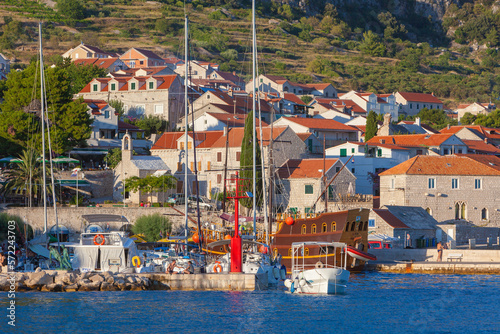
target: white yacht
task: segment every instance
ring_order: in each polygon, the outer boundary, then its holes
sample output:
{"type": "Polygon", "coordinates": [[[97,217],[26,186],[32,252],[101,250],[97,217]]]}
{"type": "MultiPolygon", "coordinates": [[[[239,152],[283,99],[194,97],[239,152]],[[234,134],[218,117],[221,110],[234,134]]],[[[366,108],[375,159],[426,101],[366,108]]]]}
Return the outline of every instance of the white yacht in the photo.
{"type": "Polygon", "coordinates": [[[308,294],[340,294],[344,293],[350,274],[346,268],[347,258],[347,246],[345,243],[333,242],[296,242],[292,244],[292,270],[291,279],[285,280],[285,285],[291,293],[308,294]],[[320,253],[319,262],[311,263],[309,253],[320,253]],[[338,255],[340,257],[339,262],[337,260],[338,255]],[[340,263],[340,267],[335,264],[340,263]]]}

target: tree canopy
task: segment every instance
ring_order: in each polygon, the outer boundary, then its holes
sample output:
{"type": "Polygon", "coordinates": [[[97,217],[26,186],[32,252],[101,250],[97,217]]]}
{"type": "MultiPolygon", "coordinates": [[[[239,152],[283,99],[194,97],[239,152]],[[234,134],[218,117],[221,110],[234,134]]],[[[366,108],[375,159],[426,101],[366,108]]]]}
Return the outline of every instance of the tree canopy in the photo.
{"type": "Polygon", "coordinates": [[[161,239],[171,232],[172,224],[168,218],[163,215],[157,213],[150,215],[146,215],[139,217],[132,228],[132,231],[136,234],[143,234],[146,241],[151,242],[157,241],[161,239]]]}
{"type": "MultiPolygon", "coordinates": [[[[23,147],[33,147],[41,150],[41,114],[39,68],[36,62],[32,62],[24,71],[14,71],[9,74],[6,84],[7,89],[4,93],[4,100],[0,107],[0,135],[23,147]]],[[[58,154],[62,154],[74,146],[84,146],[91,133],[90,127],[92,120],[87,110],[87,105],[80,99],[73,101],[73,89],[76,76],[68,71],[73,66],[64,66],[48,67],[45,71],[46,91],[49,120],[53,151],[58,154]]]]}
{"type": "Polygon", "coordinates": [[[367,117],[366,123],[365,142],[369,140],[377,135],[378,126],[377,125],[377,115],[374,111],[370,111],[367,117]]]}
{"type": "MultiPolygon", "coordinates": [[[[241,147],[240,162],[240,171],[241,185],[240,190],[243,192],[253,192],[253,122],[254,112],[252,111],[248,113],[245,121],[244,134],[241,147]]],[[[262,188],[262,176],[261,153],[260,147],[257,140],[256,147],[256,194],[252,194],[256,196],[257,206],[261,206],[263,193],[262,188]]],[[[249,198],[240,200],[240,202],[244,207],[251,208],[253,205],[253,199],[249,198]]],[[[254,138],[257,138],[256,133],[254,138]]]]}

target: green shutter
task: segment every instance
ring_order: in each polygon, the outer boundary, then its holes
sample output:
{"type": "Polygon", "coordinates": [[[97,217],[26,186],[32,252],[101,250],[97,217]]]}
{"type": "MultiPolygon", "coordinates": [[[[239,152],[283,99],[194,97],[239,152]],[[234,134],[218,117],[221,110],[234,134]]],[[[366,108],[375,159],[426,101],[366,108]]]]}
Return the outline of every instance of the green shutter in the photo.
{"type": "Polygon", "coordinates": [[[347,155],[347,149],[340,149],[340,156],[342,157],[346,157],[347,155]]]}
{"type": "Polygon", "coordinates": [[[305,185],[305,194],[313,194],[313,185],[305,185]]]}

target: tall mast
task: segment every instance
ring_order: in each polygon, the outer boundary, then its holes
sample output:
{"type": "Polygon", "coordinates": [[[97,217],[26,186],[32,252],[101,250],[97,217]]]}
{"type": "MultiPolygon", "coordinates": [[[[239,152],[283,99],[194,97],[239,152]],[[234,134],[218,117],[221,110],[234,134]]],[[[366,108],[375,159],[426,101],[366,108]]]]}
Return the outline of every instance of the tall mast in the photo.
{"type": "Polygon", "coordinates": [[[185,235],[187,241],[188,231],[188,189],[189,191],[188,182],[188,110],[188,75],[189,71],[188,54],[188,18],[186,14],[185,19],[185,90],[184,94],[185,104],[185,152],[185,175],[184,179],[185,205],[185,235]]]}
{"type": "Polygon", "coordinates": [[[43,60],[42,39],[42,24],[43,23],[39,22],[39,37],[40,59],[40,76],[41,80],[40,84],[41,88],[41,94],[40,98],[41,104],[42,133],[42,164],[43,186],[43,193],[44,215],[44,233],[47,233],[47,201],[46,178],[46,174],[45,151],[45,102],[44,95],[45,97],[44,88],[44,84],[43,80],[44,74],[43,60]]]}
{"type": "Polygon", "coordinates": [[[253,142],[252,140],[253,148],[253,211],[253,224],[254,238],[256,238],[256,181],[256,124],[255,120],[256,112],[256,38],[255,15],[255,0],[252,0],[252,27],[253,43],[252,60],[253,58],[252,67],[253,88],[252,95],[252,103],[253,117],[252,121],[253,127],[253,142]]]}

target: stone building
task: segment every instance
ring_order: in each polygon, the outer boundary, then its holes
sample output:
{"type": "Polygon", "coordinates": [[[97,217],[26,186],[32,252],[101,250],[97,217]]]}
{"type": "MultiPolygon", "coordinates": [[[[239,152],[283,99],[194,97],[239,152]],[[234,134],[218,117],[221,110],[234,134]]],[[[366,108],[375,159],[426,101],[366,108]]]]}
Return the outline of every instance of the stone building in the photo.
{"type": "Polygon", "coordinates": [[[107,102],[114,100],[118,100],[123,102],[125,111],[129,115],[137,117],[137,116],[150,115],[159,116],[169,122],[171,126],[175,125],[179,118],[184,112],[184,103],[183,84],[177,75],[151,75],[151,76],[100,78],[93,79],[77,94],[85,99],[103,100],[107,102]]]}
{"type": "Polygon", "coordinates": [[[290,159],[280,166],[276,173],[276,206],[282,210],[289,209],[293,212],[309,213],[312,212],[319,212],[325,209],[325,202],[321,195],[325,189],[325,185],[329,184],[328,191],[328,200],[332,201],[336,201],[348,194],[355,195],[355,176],[346,168],[342,169],[343,163],[338,159],[290,159]],[[330,180],[339,172],[334,181],[330,185],[330,180]]]}
{"type": "Polygon", "coordinates": [[[422,156],[416,156],[380,174],[380,205],[418,206],[423,208],[439,222],[463,220],[476,225],[491,227],[500,227],[500,221],[500,174],[500,158],[490,155],[476,155],[422,156]]]}
{"type": "Polygon", "coordinates": [[[155,192],[150,194],[141,191],[137,192],[125,192],[126,184],[126,179],[135,176],[142,178],[155,173],[159,176],[170,172],[170,170],[160,157],[152,156],[133,156],[133,142],[131,137],[127,132],[122,140],[122,159],[114,169],[113,199],[117,201],[122,201],[125,203],[129,203],[152,202],[164,201],[168,194],[159,193],[155,192]]]}

